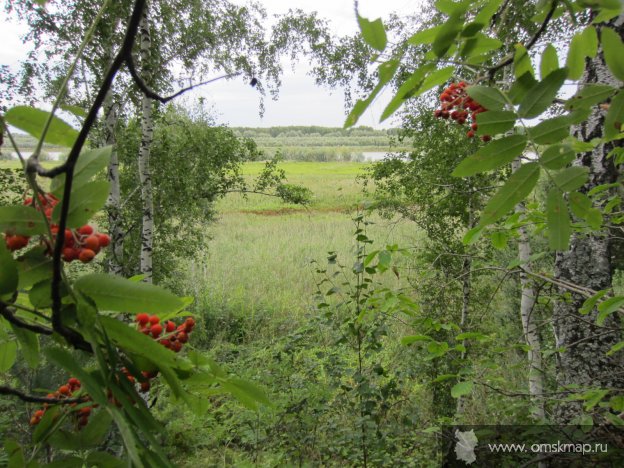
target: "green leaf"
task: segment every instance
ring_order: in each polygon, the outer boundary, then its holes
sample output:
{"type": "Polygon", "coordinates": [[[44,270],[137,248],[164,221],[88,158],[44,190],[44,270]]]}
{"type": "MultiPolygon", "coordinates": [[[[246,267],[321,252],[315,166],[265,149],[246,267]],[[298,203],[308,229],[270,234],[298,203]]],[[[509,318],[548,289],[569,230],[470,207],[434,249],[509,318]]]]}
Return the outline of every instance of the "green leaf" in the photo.
{"type": "Polygon", "coordinates": [[[4,239],[0,238],[0,297],[11,294],[18,289],[18,270],[17,263],[7,248],[4,239]]]}
{"type": "Polygon", "coordinates": [[[624,45],[618,33],[609,27],[601,27],[601,43],[605,61],[609,69],[614,76],[621,81],[624,81],[624,45]]]}
{"type": "Polygon", "coordinates": [[[568,211],[562,194],[557,188],[553,188],[548,193],[546,205],[546,216],[549,233],[549,245],[552,250],[564,251],[568,249],[569,239],[571,232],[571,226],[568,211]]]}
{"type": "Polygon", "coordinates": [[[564,192],[575,190],[583,186],[587,180],[589,171],[587,167],[581,166],[575,166],[564,169],[553,176],[553,181],[560,190],[564,192]]]}
{"type": "Polygon", "coordinates": [[[378,261],[378,266],[381,272],[386,271],[390,266],[392,259],[391,253],[385,250],[383,250],[379,252],[378,261]]]}
{"type": "Polygon", "coordinates": [[[455,169],[451,175],[455,177],[465,177],[492,170],[500,167],[511,162],[523,152],[527,143],[527,138],[523,135],[513,135],[492,142],[481,148],[474,154],[464,159],[455,169]]]}
{"type": "Polygon", "coordinates": [[[494,247],[499,250],[502,250],[506,248],[509,237],[507,233],[502,231],[494,231],[490,236],[490,238],[494,247]]]}
{"type": "Polygon", "coordinates": [[[465,332],[456,336],[456,340],[460,341],[463,340],[471,339],[480,340],[487,338],[487,336],[482,333],[476,332],[465,332]]]}
{"type": "Polygon", "coordinates": [[[378,72],[380,83],[385,84],[389,82],[394,76],[400,64],[400,60],[393,59],[380,64],[378,68],[378,72]]]}
{"type": "Polygon", "coordinates": [[[433,41],[433,40],[440,30],[442,26],[436,26],[416,33],[410,37],[407,41],[408,44],[413,45],[417,45],[429,43],[433,41]]]}
{"type": "Polygon", "coordinates": [[[578,192],[570,192],[569,197],[570,207],[573,214],[579,218],[585,219],[587,214],[588,210],[592,208],[592,203],[590,199],[585,194],[578,192]]]}
{"type": "Polygon", "coordinates": [[[413,335],[409,336],[406,336],[402,337],[400,341],[402,345],[409,345],[413,343],[421,341],[430,342],[432,341],[432,338],[426,335],[413,335]]]}
{"type": "Polygon", "coordinates": [[[578,312],[582,315],[586,315],[590,313],[601,298],[607,294],[608,290],[601,290],[589,298],[585,300],[578,312]]]}
{"type": "Polygon", "coordinates": [[[605,137],[610,138],[614,138],[622,131],[622,127],[624,124],[624,91],[620,91],[612,100],[605,119],[604,132],[605,137]]]}
{"type": "Polygon", "coordinates": [[[482,25],[482,27],[486,26],[490,21],[492,17],[498,10],[503,1],[504,0],[489,0],[477,14],[474,19],[474,23],[482,25]]]}
{"type": "Polygon", "coordinates": [[[6,342],[0,343],[0,372],[6,372],[12,367],[16,360],[17,354],[17,343],[14,341],[8,341],[6,342]]]}
{"type": "Polygon", "coordinates": [[[584,220],[588,223],[589,227],[595,230],[599,229],[602,225],[602,211],[592,207],[591,200],[585,194],[578,192],[570,192],[569,197],[570,207],[574,215],[584,220]]]}
{"type": "Polygon", "coordinates": [[[590,58],[595,58],[597,54],[598,50],[598,39],[596,30],[594,26],[589,26],[581,33],[583,38],[584,51],[585,55],[590,58]]]}
{"type": "Polygon", "coordinates": [[[11,324],[13,332],[19,342],[21,351],[24,358],[29,367],[33,369],[38,367],[40,360],[40,356],[39,339],[37,334],[23,328],[11,324]]]}
{"type": "MultiPolygon", "coordinates": [[[[98,173],[108,167],[112,151],[112,146],[107,146],[89,150],[81,153],[76,163],[74,171],[72,190],[75,190],[87,183],[98,173]]],[[[58,196],[62,195],[64,186],[65,175],[61,174],[53,179],[49,190],[58,196]]]]}
{"type": "Polygon", "coordinates": [[[534,72],[530,57],[526,48],[521,44],[515,44],[514,63],[514,75],[517,79],[527,73],[528,73],[532,76],[535,76],[535,72],[534,72]]]}
{"type": "Polygon", "coordinates": [[[530,136],[535,143],[542,144],[551,144],[562,140],[570,135],[570,122],[568,117],[564,116],[560,116],[542,121],[542,122],[534,127],[528,129],[530,136]]]}
{"type": "Polygon", "coordinates": [[[106,310],[133,313],[147,312],[151,314],[165,314],[179,311],[186,305],[184,301],[168,291],[152,284],[134,282],[114,275],[98,274],[90,274],[79,277],[74,284],[77,290],[94,301],[99,310],[106,310]]]}
{"type": "Polygon", "coordinates": [[[480,237],[483,231],[483,227],[481,226],[476,226],[468,231],[464,236],[462,240],[463,244],[467,245],[471,245],[475,243],[480,237]]]}
{"type": "Polygon", "coordinates": [[[543,80],[536,84],[526,95],[520,104],[518,114],[524,118],[531,118],[539,116],[543,112],[551,105],[567,76],[567,69],[563,68],[555,71],[550,74],[543,80]]]}
{"type": "Polygon", "coordinates": [[[262,388],[251,382],[243,379],[231,377],[227,379],[218,379],[221,386],[229,392],[244,405],[249,408],[255,410],[257,409],[257,403],[261,403],[267,406],[273,406],[273,405],[262,388]]]}
{"type": "MultiPolygon", "coordinates": [[[[21,468],[27,466],[25,460],[23,450],[19,443],[14,440],[7,437],[4,441],[4,445],[6,456],[8,456],[8,461],[7,468],[21,468]]],[[[5,463],[7,462],[3,460],[5,463]]]]}
{"type": "Polygon", "coordinates": [[[495,135],[506,132],[514,127],[517,117],[514,112],[506,111],[486,111],[488,112],[481,113],[476,116],[476,121],[478,125],[477,134],[482,135],[495,135]]]}
{"type": "Polygon", "coordinates": [[[575,159],[575,153],[570,146],[562,144],[557,144],[548,147],[542,154],[540,158],[540,163],[548,169],[556,170],[562,168],[575,159]]]}
{"type": "Polygon", "coordinates": [[[457,374],[443,374],[441,375],[440,375],[433,380],[432,379],[432,383],[436,383],[441,382],[452,379],[454,379],[458,378],[457,374]]]}
{"type": "Polygon", "coordinates": [[[496,88],[492,88],[485,86],[475,85],[477,86],[468,86],[466,89],[468,95],[488,110],[501,110],[507,105],[507,101],[501,91],[496,88]]]}
{"type": "Polygon", "coordinates": [[[515,80],[512,85],[507,94],[515,106],[523,100],[526,95],[538,82],[531,74],[527,72],[523,75],[515,80]]]}
{"type": "MultiPolygon", "coordinates": [[[[110,182],[106,181],[96,181],[73,190],[71,195],[67,223],[67,228],[77,228],[85,224],[99,211],[103,208],[107,200],[110,189],[110,182]]],[[[60,202],[55,208],[53,214],[53,221],[58,222],[60,218],[62,205],[60,202]]]]}
{"type": "Polygon", "coordinates": [[[559,69],[559,65],[557,53],[556,48],[552,44],[548,44],[542,54],[540,65],[540,75],[541,79],[545,78],[552,72],[559,69]]]}
{"type": "MultiPolygon", "coordinates": [[[[48,112],[27,106],[17,106],[10,109],[5,113],[4,117],[7,123],[24,131],[39,140],[50,113],[48,112]]],[[[72,147],[79,133],[68,124],[59,118],[54,116],[45,138],[45,142],[55,145],[66,147],[72,147]]]]}
{"type": "Polygon", "coordinates": [[[462,29],[463,25],[463,14],[453,14],[442,26],[436,35],[432,45],[432,50],[437,57],[441,57],[444,56],[451,46],[462,29]]]}
{"type": "Polygon", "coordinates": [[[468,394],[472,392],[473,386],[473,381],[464,381],[456,384],[452,387],[451,392],[451,396],[455,399],[468,394]]]}
{"type": "Polygon", "coordinates": [[[29,236],[46,233],[46,227],[43,215],[32,207],[26,206],[0,206],[0,231],[7,233],[29,236]]]}
{"type": "Polygon", "coordinates": [[[611,347],[609,351],[606,353],[608,357],[609,356],[610,356],[623,349],[624,349],[624,341],[620,341],[611,347]]]}
{"type": "Polygon", "coordinates": [[[93,452],[89,452],[86,462],[87,462],[87,466],[91,467],[91,466],[99,468],[127,468],[127,462],[108,453],[100,451],[95,451],[93,452]]]}
{"type": "Polygon", "coordinates": [[[461,57],[476,57],[499,49],[503,44],[500,40],[489,37],[479,32],[475,37],[467,40],[461,49],[460,54],[461,57]]]}
{"type": "Polygon", "coordinates": [[[604,301],[598,305],[598,309],[599,313],[596,319],[597,325],[602,326],[609,315],[613,314],[615,312],[619,309],[624,306],[624,296],[615,296],[604,301]]]}
{"type": "Polygon", "coordinates": [[[358,22],[364,41],[373,48],[381,52],[384,50],[387,44],[387,39],[386,32],[381,19],[377,19],[373,21],[369,21],[368,19],[361,17],[358,13],[358,22]]]}
{"type": "Polygon", "coordinates": [[[425,76],[433,67],[429,64],[418,69],[401,85],[393,98],[384,110],[381,116],[380,121],[387,119],[390,116],[404,103],[405,99],[412,97],[419,91],[425,78],[425,76]]]}
{"type": "Polygon", "coordinates": [[[575,80],[579,79],[582,75],[585,67],[585,56],[584,49],[585,49],[581,33],[575,33],[571,41],[566,62],[566,67],[568,70],[568,75],[570,79],[575,80]]]}
{"type": "Polygon", "coordinates": [[[87,117],[87,111],[86,111],[82,108],[78,106],[72,105],[63,105],[63,104],[59,106],[60,109],[70,113],[77,117],[81,119],[83,119],[87,117]]]}
{"type": "Polygon", "coordinates": [[[17,263],[19,274],[19,289],[25,289],[39,282],[52,277],[52,262],[50,258],[46,253],[47,248],[39,247],[29,251],[18,259],[17,263]]]}
{"type": "Polygon", "coordinates": [[[502,187],[491,197],[483,211],[479,226],[485,226],[494,223],[508,212],[518,203],[523,200],[534,188],[539,178],[540,169],[538,163],[528,163],[523,165],[515,172],[510,177],[502,187]]]}
{"type": "Polygon", "coordinates": [[[603,102],[613,95],[616,90],[614,87],[602,84],[586,84],[583,88],[578,91],[575,95],[566,101],[565,108],[568,109],[589,108],[599,103],[603,102]]]}
{"type": "Polygon", "coordinates": [[[459,2],[452,0],[437,0],[435,3],[435,8],[442,13],[451,16],[453,15],[464,14],[472,2],[464,0],[459,2]]]}

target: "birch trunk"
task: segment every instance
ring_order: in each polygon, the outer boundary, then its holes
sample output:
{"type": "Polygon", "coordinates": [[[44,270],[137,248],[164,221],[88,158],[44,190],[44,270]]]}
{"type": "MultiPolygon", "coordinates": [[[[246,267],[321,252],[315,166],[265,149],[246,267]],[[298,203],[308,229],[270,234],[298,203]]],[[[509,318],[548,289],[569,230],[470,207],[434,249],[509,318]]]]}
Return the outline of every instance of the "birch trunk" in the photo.
{"type": "MultiPolygon", "coordinates": [[[[569,300],[561,300],[556,303],[553,313],[555,335],[557,347],[563,348],[558,360],[557,379],[560,386],[578,385],[582,388],[598,387],[605,388],[624,388],[624,353],[617,353],[610,357],[606,355],[611,346],[621,340],[619,331],[609,332],[609,327],[619,327],[615,314],[605,321],[603,329],[595,324],[597,312],[595,308],[589,315],[581,316],[579,310],[585,300],[582,296],[572,293],[569,300]]],[[[611,288],[613,271],[612,244],[607,228],[600,231],[595,231],[588,235],[581,233],[573,234],[568,252],[557,252],[555,264],[555,278],[597,290],[611,288]]],[[[582,190],[586,192],[601,184],[610,183],[617,181],[618,171],[607,155],[613,145],[598,145],[592,152],[578,154],[574,164],[589,167],[589,180],[582,190]]],[[[601,51],[596,58],[588,60],[581,84],[600,82],[619,87],[623,84],[612,76],[605,64],[601,51]]],[[[596,106],[586,122],[574,129],[574,135],[583,142],[602,136],[606,111],[596,106]]],[[[568,423],[583,412],[580,402],[561,402],[556,411],[556,419],[561,423],[568,423]]],[[[622,37],[624,16],[621,15],[610,23],[622,37]]],[[[569,292],[561,288],[561,294],[569,292]]]]}
{"type": "MultiPolygon", "coordinates": [[[[142,101],[142,113],[141,140],[138,159],[138,166],[141,191],[142,211],[140,270],[144,277],[145,282],[152,282],[153,268],[152,264],[154,227],[153,210],[153,197],[150,167],[150,150],[152,142],[153,132],[152,100],[143,94],[142,101]]],[[[142,68],[142,77],[148,85],[151,81],[150,66],[150,48],[151,44],[147,9],[146,7],[140,26],[140,52],[142,68]]]]}
{"type": "Polygon", "coordinates": [[[109,234],[111,239],[110,250],[110,256],[107,267],[109,272],[116,275],[121,275],[123,271],[123,232],[121,226],[121,197],[119,173],[119,161],[115,146],[116,142],[115,131],[118,118],[118,105],[114,100],[112,92],[108,92],[104,105],[105,119],[105,144],[112,146],[112,151],[108,171],[108,177],[111,187],[107,202],[107,207],[109,227],[109,234]]]}
{"type": "MultiPolygon", "coordinates": [[[[534,311],[536,300],[536,293],[528,274],[532,271],[530,259],[531,251],[527,229],[523,226],[518,229],[519,236],[518,243],[518,256],[523,268],[520,274],[521,295],[520,306],[520,314],[524,338],[529,348],[527,353],[529,369],[528,385],[533,407],[531,413],[532,417],[537,420],[544,420],[545,414],[543,396],[544,383],[543,376],[542,351],[534,311]]],[[[525,213],[525,207],[523,202],[515,206],[515,213],[525,213]]],[[[512,162],[512,171],[514,172],[522,165],[518,159],[512,162]]]]}
{"type": "MultiPolygon", "coordinates": [[[[467,331],[469,316],[469,310],[471,294],[471,279],[472,257],[468,255],[464,258],[462,269],[463,280],[462,287],[462,307],[460,323],[460,333],[463,333],[467,331]]],[[[473,199],[471,195],[468,201],[468,210],[469,214],[468,229],[472,229],[474,225],[473,199]]],[[[458,396],[456,407],[456,417],[463,415],[465,408],[465,396],[458,396]]],[[[468,351],[468,341],[463,339],[462,343],[464,350],[461,355],[461,362],[466,359],[468,351]]]]}

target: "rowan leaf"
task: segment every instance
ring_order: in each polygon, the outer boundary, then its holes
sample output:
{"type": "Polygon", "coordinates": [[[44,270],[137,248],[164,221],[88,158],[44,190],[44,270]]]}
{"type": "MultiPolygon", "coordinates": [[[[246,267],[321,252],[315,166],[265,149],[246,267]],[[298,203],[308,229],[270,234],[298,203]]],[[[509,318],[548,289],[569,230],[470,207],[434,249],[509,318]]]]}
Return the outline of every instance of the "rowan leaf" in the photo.
{"type": "Polygon", "coordinates": [[[570,220],[566,204],[562,194],[557,188],[553,188],[548,193],[546,205],[546,216],[549,233],[549,245],[552,250],[564,251],[568,249],[569,239],[571,232],[570,220]]]}
{"type": "Polygon", "coordinates": [[[534,188],[539,178],[540,168],[537,163],[528,163],[521,166],[517,171],[513,173],[502,187],[491,197],[483,211],[481,218],[479,222],[479,226],[485,226],[494,223],[512,209],[518,203],[523,200],[534,188]]]}

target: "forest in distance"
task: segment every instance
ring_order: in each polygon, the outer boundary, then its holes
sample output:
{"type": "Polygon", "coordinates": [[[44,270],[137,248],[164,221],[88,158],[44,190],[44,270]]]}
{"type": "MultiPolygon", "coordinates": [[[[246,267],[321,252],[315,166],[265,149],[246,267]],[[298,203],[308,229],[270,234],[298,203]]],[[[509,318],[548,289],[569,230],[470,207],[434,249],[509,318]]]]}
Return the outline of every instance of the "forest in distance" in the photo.
{"type": "Polygon", "coordinates": [[[22,23],[29,53],[18,66],[0,66],[0,467],[99,467],[352,466],[461,467],[465,466],[620,467],[624,458],[624,184],[624,12],[621,0],[427,0],[379,18],[367,18],[354,1],[354,35],[338,35],[320,14],[303,8],[273,16],[270,4],[224,0],[3,1],[4,12],[22,23]],[[179,100],[219,81],[244,80],[263,100],[280,94],[286,62],[297,59],[308,64],[317,85],[343,92],[348,108],[342,128],[319,125],[247,127],[221,125],[204,99],[179,100]],[[379,117],[388,130],[357,124],[379,105],[379,96],[388,96],[379,117]]]}

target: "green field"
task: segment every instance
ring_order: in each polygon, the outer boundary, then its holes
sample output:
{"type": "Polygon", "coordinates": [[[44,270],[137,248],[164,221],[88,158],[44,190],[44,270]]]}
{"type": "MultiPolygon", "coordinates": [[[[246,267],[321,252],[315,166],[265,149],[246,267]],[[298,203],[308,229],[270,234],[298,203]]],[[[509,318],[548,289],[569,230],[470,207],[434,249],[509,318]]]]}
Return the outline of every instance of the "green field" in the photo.
{"type": "MultiPolygon", "coordinates": [[[[195,285],[191,293],[200,299],[200,307],[210,314],[234,315],[253,320],[261,320],[267,314],[280,317],[287,321],[300,316],[313,304],[316,282],[312,260],[325,265],[328,251],[337,251],[344,264],[350,267],[353,263],[355,225],[352,219],[357,211],[357,204],[364,198],[356,178],[364,172],[366,165],[357,163],[319,163],[287,162],[280,165],[286,172],[289,182],[305,185],[314,192],[314,200],[308,208],[286,205],[274,198],[255,195],[244,199],[241,195],[230,194],[218,204],[220,214],[217,223],[208,227],[212,240],[208,243],[204,258],[197,259],[188,266],[189,284],[195,285]]],[[[376,241],[372,248],[397,243],[402,245],[413,244],[417,234],[412,224],[392,220],[384,220],[375,215],[369,219],[375,223],[369,226],[368,235],[376,241]]],[[[258,162],[245,165],[244,173],[250,176],[258,173],[262,167],[258,162]]],[[[389,274],[387,280],[395,286],[397,279],[389,274]]]]}

